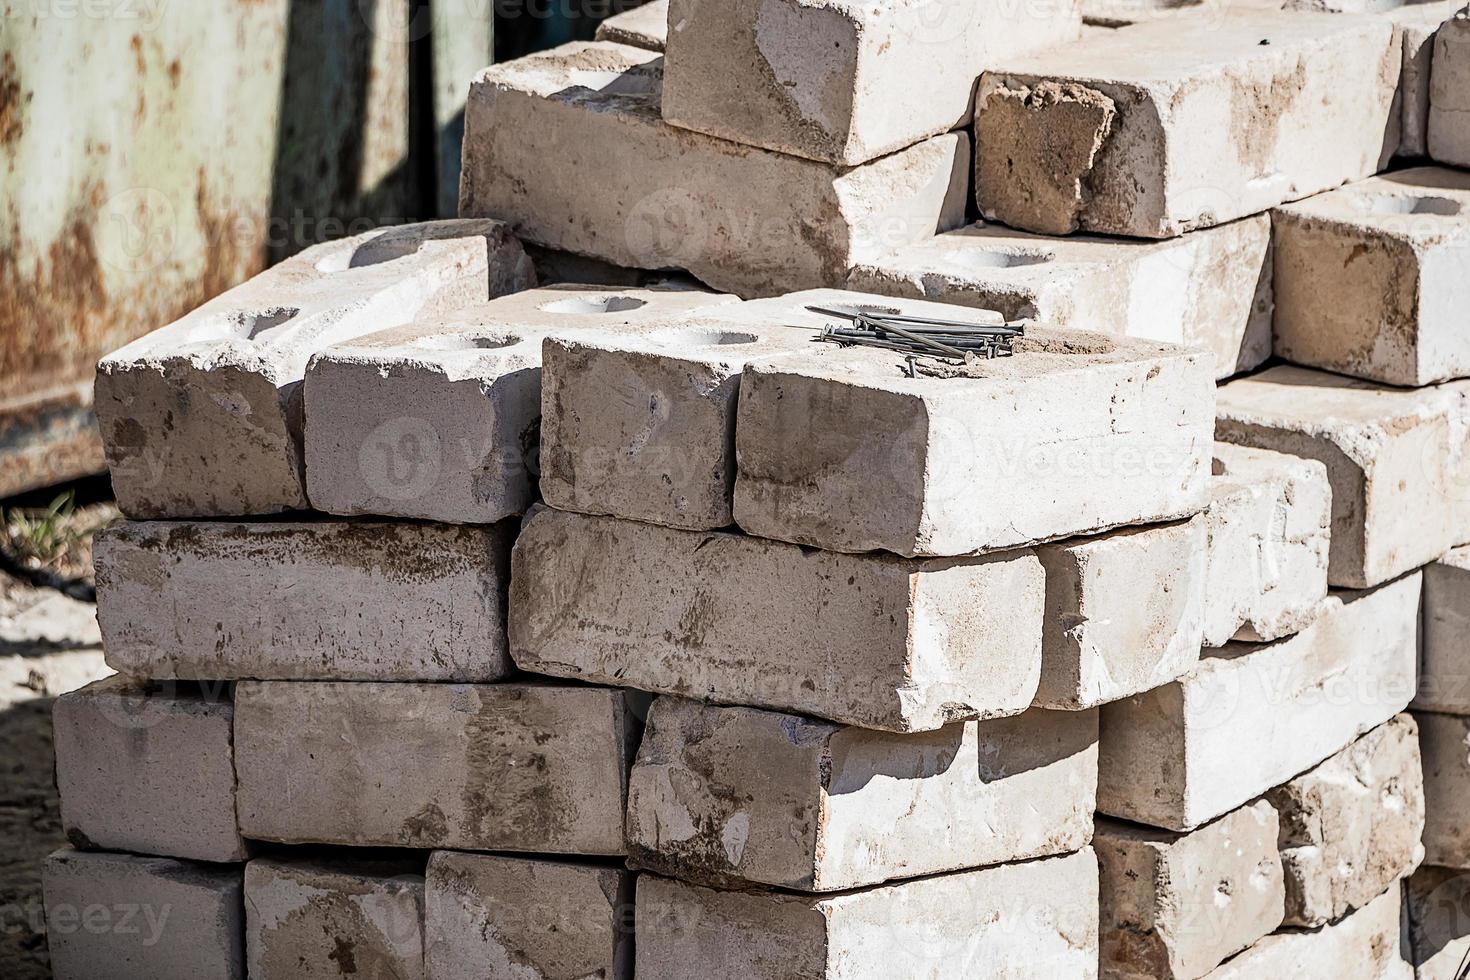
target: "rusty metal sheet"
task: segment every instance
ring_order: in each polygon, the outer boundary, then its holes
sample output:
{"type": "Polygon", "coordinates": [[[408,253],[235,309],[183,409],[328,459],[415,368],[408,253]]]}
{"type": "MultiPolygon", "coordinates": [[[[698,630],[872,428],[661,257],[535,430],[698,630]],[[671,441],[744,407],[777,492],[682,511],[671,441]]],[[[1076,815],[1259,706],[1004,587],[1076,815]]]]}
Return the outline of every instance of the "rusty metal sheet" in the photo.
{"type": "Polygon", "coordinates": [[[410,0],[227,0],[206,4],[165,3],[161,0],[0,0],[0,422],[9,440],[0,444],[0,488],[23,489],[33,481],[63,479],[100,467],[81,433],[87,408],[74,392],[90,385],[97,357],[172,320],[263,268],[268,261],[324,239],[432,214],[433,204],[409,161],[409,50],[402,37],[410,0]],[[69,398],[72,423],[56,422],[69,398]]]}
{"type": "Polygon", "coordinates": [[[7,437],[0,445],[0,485],[12,491],[98,463],[79,430],[91,400],[75,393],[88,387],[100,354],[168,321],[263,267],[265,253],[258,239],[268,219],[275,94],[284,41],[281,16],[286,0],[230,4],[227,17],[176,5],[161,7],[138,1],[87,6],[13,3],[0,36],[0,325],[0,420],[7,437]]]}
{"type": "Polygon", "coordinates": [[[7,497],[40,487],[58,484],[100,472],[104,467],[103,452],[92,407],[91,387],[89,383],[11,403],[0,403],[0,497],[7,497]]]}

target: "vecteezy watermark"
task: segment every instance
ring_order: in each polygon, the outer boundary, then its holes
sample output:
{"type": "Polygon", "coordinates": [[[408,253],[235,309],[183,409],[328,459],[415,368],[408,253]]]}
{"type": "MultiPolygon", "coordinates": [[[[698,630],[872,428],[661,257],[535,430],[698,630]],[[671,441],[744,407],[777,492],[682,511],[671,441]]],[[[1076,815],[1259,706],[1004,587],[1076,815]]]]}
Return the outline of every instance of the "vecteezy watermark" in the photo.
{"type": "Polygon", "coordinates": [[[226,681],[157,680],[118,690],[99,693],[92,701],[98,713],[110,724],[126,730],[142,730],[179,718],[178,702],[181,698],[202,700],[206,704],[227,703],[231,697],[231,685],[226,681]]]}
{"type": "MultiPolygon", "coordinates": [[[[1101,487],[1123,488],[1136,483],[1157,487],[1168,481],[1183,484],[1199,478],[1200,458],[1196,447],[1181,439],[1170,444],[1138,434],[1117,433],[1112,440],[1049,440],[1034,438],[1028,433],[989,427],[959,417],[936,414],[930,418],[924,455],[927,499],[935,504],[960,503],[976,498],[978,487],[1013,486],[1087,485],[1099,493],[1101,487]]],[[[914,483],[911,453],[897,440],[898,449],[888,473],[873,473],[873,479],[901,489],[914,483]]]]}
{"type": "Polygon", "coordinates": [[[641,0],[433,0],[433,12],[429,3],[413,3],[403,0],[385,4],[377,0],[358,0],[359,15],[372,32],[406,42],[418,41],[430,35],[436,21],[442,25],[452,25],[455,32],[472,31],[475,25],[484,25],[487,30],[497,19],[503,22],[521,19],[539,21],[556,19],[571,22],[596,22],[639,7],[641,0]]]}
{"type": "Polygon", "coordinates": [[[839,213],[829,205],[803,210],[760,208],[758,191],[743,187],[726,193],[716,168],[688,186],[664,187],[644,196],[625,212],[622,243],[636,265],[645,268],[691,268],[701,260],[712,264],[739,256],[744,264],[781,269],[789,276],[791,267],[816,269],[840,256],[843,263],[859,257],[877,256],[935,235],[936,221],[943,221],[964,197],[966,169],[956,160],[954,137],[938,136],[935,153],[925,153],[906,176],[919,178],[918,182],[894,179],[885,185],[887,208],[873,208],[860,215],[839,213]]]}
{"type": "Polygon", "coordinates": [[[97,215],[96,238],[100,259],[106,265],[122,273],[140,274],[155,271],[178,253],[179,216],[169,195],[155,188],[131,188],[114,195],[104,202],[97,215]]]}
{"type": "Polygon", "coordinates": [[[46,931],[45,907],[39,898],[34,898],[24,903],[16,903],[0,904],[0,936],[9,936],[29,934],[36,935],[44,935],[46,931]]]}
{"type": "Polygon", "coordinates": [[[1192,684],[1184,703],[1184,727],[1195,732],[1210,730],[1227,724],[1234,718],[1241,701],[1241,681],[1234,671],[1222,670],[1210,673],[1192,684]]]}
{"type": "Polygon", "coordinates": [[[315,217],[298,209],[289,216],[273,216],[262,222],[241,221],[234,227],[240,236],[239,243],[247,246],[259,241],[274,250],[284,249],[294,251],[315,245],[360,235],[374,230],[419,222],[424,219],[410,216],[358,216],[347,220],[335,216],[315,217]]]}
{"type": "Polygon", "coordinates": [[[674,187],[659,190],[638,201],[628,212],[625,222],[625,244],[633,256],[645,267],[683,266],[703,257],[707,249],[710,223],[704,207],[694,194],[682,188],[674,187]]]}
{"type": "Polygon", "coordinates": [[[1418,681],[1416,700],[1421,708],[1449,713],[1460,709],[1461,705],[1470,703],[1470,672],[1446,670],[1438,658],[1431,659],[1426,653],[1418,681]]]}
{"type": "Polygon", "coordinates": [[[501,489],[491,496],[526,493],[539,477],[539,415],[530,421],[517,438],[495,430],[487,421],[482,428],[474,420],[461,418],[454,434],[442,434],[440,426],[422,418],[401,415],[381,421],[362,440],[357,452],[358,471],[365,486],[376,496],[399,503],[417,501],[455,489],[474,493],[478,501],[489,504],[483,496],[492,483],[501,489]]]}
{"type": "Polygon", "coordinates": [[[168,0],[12,0],[0,9],[0,19],[32,18],[39,20],[73,21],[78,20],[113,20],[128,23],[144,31],[152,31],[157,28],[165,12],[168,0]]]}
{"type": "Polygon", "coordinates": [[[48,903],[45,912],[46,929],[50,934],[64,936],[78,934],[136,937],[138,946],[145,948],[156,946],[162,939],[172,912],[172,904],[155,905],[148,903],[91,903],[83,905],[68,903],[48,903]]]}
{"type": "Polygon", "coordinates": [[[97,210],[93,230],[100,261],[108,268],[127,275],[151,274],[171,264],[193,265],[202,257],[212,255],[250,255],[263,251],[295,253],[315,245],[361,235],[378,229],[415,223],[423,219],[407,215],[361,215],[346,219],[335,216],[316,217],[298,209],[288,215],[268,215],[263,201],[222,199],[200,204],[192,187],[185,191],[168,192],[158,188],[141,186],[123,189],[109,197],[97,210]]]}
{"type": "MultiPolygon", "coordinates": [[[[931,975],[934,962],[941,962],[957,976],[987,976],[995,961],[995,950],[1010,947],[1027,949],[1028,967],[1038,976],[1080,976],[1087,955],[1084,949],[1063,938],[1083,934],[1096,919],[1095,899],[1090,908],[1084,893],[1055,892],[1040,898],[1002,892],[977,900],[967,891],[954,887],[947,903],[939,894],[931,912],[921,915],[898,916],[868,925],[867,931],[879,938],[870,945],[886,950],[890,976],[931,975]]],[[[1077,861],[1074,856],[1056,861],[1077,861]]]]}
{"type": "Polygon", "coordinates": [[[382,423],[363,441],[358,457],[359,469],[367,486],[377,495],[392,501],[420,500],[437,485],[444,456],[443,446],[436,428],[427,420],[411,417],[398,417],[382,423]]]}
{"type": "MultiPolygon", "coordinates": [[[[1065,40],[1068,24],[1075,24],[1075,8],[1066,0],[990,0],[986,3],[960,2],[953,0],[922,0],[909,4],[897,26],[900,35],[910,40],[924,44],[974,43],[980,31],[991,32],[994,24],[1006,24],[1015,27],[1029,23],[1050,25],[1041,29],[1059,43],[1065,40]]],[[[1035,27],[1019,29],[1035,34],[1035,27]]],[[[1033,37],[1030,43],[1035,46],[1040,37],[1033,37]]]]}
{"type": "Polygon", "coordinates": [[[1433,974],[1463,980],[1470,977],[1470,945],[1464,941],[1470,936],[1470,874],[1456,870],[1427,866],[1420,868],[1406,883],[1408,895],[1407,911],[1416,939],[1416,946],[1439,951],[1433,958],[1433,966],[1429,963],[1422,964],[1437,971],[1433,974]]]}
{"type": "Polygon", "coordinates": [[[461,16],[482,16],[482,11],[491,10],[500,20],[513,20],[519,18],[538,20],[552,19],[597,21],[626,12],[640,6],[643,0],[448,0],[451,10],[461,16]]]}
{"type": "MultiPolygon", "coordinates": [[[[1256,673],[1262,699],[1266,705],[1275,706],[1288,705],[1299,708],[1329,707],[1342,708],[1357,706],[1401,706],[1409,703],[1416,694],[1416,680],[1412,670],[1362,677],[1348,671],[1319,678],[1313,671],[1293,665],[1287,666],[1261,666],[1256,673]]],[[[1398,656],[1396,652],[1384,656],[1398,656]]]]}
{"type": "MultiPolygon", "coordinates": [[[[378,0],[358,0],[358,12],[371,32],[394,40],[400,43],[409,43],[423,39],[432,33],[434,20],[428,3],[415,3],[405,0],[383,3],[378,0]]],[[[451,5],[458,8],[459,20],[455,21],[457,27],[466,28],[472,19],[488,24],[493,17],[492,0],[456,0],[451,5]]]]}

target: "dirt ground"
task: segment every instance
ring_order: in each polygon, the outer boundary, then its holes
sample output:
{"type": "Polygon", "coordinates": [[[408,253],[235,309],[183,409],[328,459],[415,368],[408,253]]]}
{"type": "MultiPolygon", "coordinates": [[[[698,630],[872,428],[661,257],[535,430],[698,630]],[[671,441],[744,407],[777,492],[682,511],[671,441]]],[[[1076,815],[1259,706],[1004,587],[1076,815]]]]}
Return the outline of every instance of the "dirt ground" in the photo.
{"type": "MultiPolygon", "coordinates": [[[[48,588],[38,588],[0,572],[0,975],[7,980],[42,980],[50,977],[45,938],[39,867],[46,854],[64,844],[55,789],[50,710],[55,697],[106,675],[93,607],[48,588]]],[[[47,566],[65,575],[89,574],[90,550],[82,541],[47,566]]]]}

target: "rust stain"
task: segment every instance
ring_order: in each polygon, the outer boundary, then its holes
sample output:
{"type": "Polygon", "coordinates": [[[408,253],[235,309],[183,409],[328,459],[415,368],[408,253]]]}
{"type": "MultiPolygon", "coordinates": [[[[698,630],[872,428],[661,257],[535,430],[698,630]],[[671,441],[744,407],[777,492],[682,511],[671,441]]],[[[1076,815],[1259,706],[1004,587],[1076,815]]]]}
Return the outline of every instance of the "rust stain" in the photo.
{"type": "Polygon", "coordinates": [[[56,361],[65,356],[88,312],[103,308],[107,299],[91,228],[81,215],[74,212],[59,237],[50,244],[44,263],[38,260],[33,270],[23,269],[15,248],[9,243],[0,246],[0,322],[6,325],[0,336],[0,378],[29,380],[55,374],[56,361]]]}
{"type": "Polygon", "coordinates": [[[7,51],[0,55],[0,146],[9,146],[17,142],[23,133],[22,104],[30,101],[31,96],[27,94],[23,96],[16,64],[11,53],[7,51]]]}
{"type": "MultiPolygon", "coordinates": [[[[131,37],[130,45],[134,54],[136,71],[140,79],[147,77],[147,66],[141,37],[136,34],[131,37]]],[[[146,116],[145,86],[139,85],[137,93],[137,101],[135,109],[135,118],[141,122],[146,116]]]]}
{"type": "Polygon", "coordinates": [[[11,399],[24,399],[65,385],[90,382],[97,358],[134,338],[166,324],[264,268],[265,243],[241,238],[239,228],[252,226],[236,212],[213,207],[202,171],[196,188],[197,222],[203,250],[198,271],[186,279],[170,275],[170,267],[191,256],[163,255],[156,268],[145,274],[109,269],[99,253],[95,231],[100,222],[118,217],[101,213],[109,199],[106,187],[94,182],[84,187],[56,239],[37,257],[27,262],[17,242],[0,240],[0,386],[11,399]]]}

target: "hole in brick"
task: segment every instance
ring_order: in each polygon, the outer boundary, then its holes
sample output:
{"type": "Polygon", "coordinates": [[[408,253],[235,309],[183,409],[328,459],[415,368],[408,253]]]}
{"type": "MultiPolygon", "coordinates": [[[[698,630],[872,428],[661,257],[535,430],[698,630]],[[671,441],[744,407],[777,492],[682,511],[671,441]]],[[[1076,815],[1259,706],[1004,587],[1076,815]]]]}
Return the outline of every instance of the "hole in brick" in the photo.
{"type": "Polygon", "coordinates": [[[394,234],[390,232],[372,239],[354,248],[344,247],[333,251],[318,262],[316,266],[317,271],[328,274],[383,264],[405,258],[419,252],[430,239],[394,234]]]}
{"type": "Polygon", "coordinates": [[[186,342],[225,340],[229,339],[256,342],[265,340],[297,316],[300,312],[299,308],[277,307],[253,311],[246,310],[229,312],[212,318],[189,333],[186,342]]]}
{"type": "Polygon", "coordinates": [[[579,297],[545,303],[538,308],[545,312],[560,314],[595,315],[635,311],[647,305],[647,301],[633,297],[616,295],[579,297]]]}
{"type": "Polygon", "coordinates": [[[757,335],[745,332],[708,329],[671,329],[653,333],[650,338],[657,343],[673,346],[711,347],[715,346],[737,346],[757,343],[760,339],[757,335]]]}
{"type": "Polygon", "coordinates": [[[571,74],[574,85],[595,91],[606,92],[627,91],[630,86],[634,84],[627,80],[625,72],[617,71],[576,71],[571,74]]]}
{"type": "Polygon", "coordinates": [[[296,308],[277,308],[245,315],[242,320],[246,339],[258,340],[296,317],[300,311],[296,308]]]}
{"type": "Polygon", "coordinates": [[[1365,206],[1369,213],[1383,215],[1416,215],[1455,216],[1461,213],[1462,207],[1460,202],[1447,198],[1434,196],[1386,195],[1380,195],[1366,199],[1365,206]]]}
{"type": "Polygon", "coordinates": [[[573,69],[570,73],[569,88],[575,89],[579,88],[610,95],[647,96],[657,87],[661,72],[653,65],[640,65],[630,66],[614,63],[573,69]]]}
{"type": "Polygon", "coordinates": [[[945,253],[943,259],[947,262],[971,268],[990,269],[1002,269],[1026,267],[1043,264],[1053,261],[1053,256],[1043,253],[1008,252],[983,250],[956,249],[945,253]]]}
{"type": "Polygon", "coordinates": [[[522,337],[507,335],[495,336],[445,335],[441,336],[423,338],[409,345],[416,349],[441,352],[502,349],[514,346],[522,342],[522,337]]]}

